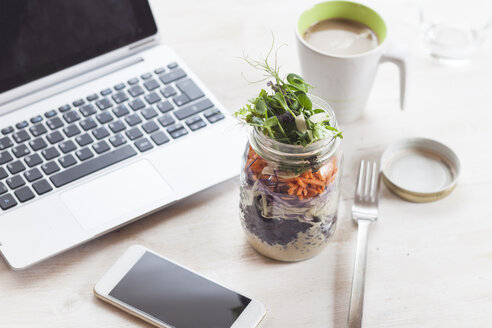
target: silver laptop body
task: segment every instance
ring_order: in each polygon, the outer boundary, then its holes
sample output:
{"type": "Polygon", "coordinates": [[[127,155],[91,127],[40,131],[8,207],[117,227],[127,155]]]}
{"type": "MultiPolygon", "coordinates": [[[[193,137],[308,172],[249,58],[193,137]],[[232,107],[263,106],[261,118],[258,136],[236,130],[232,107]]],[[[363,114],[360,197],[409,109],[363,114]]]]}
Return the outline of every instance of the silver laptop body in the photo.
{"type": "MultiPolygon", "coordinates": [[[[8,175],[1,180],[6,190],[0,195],[4,209],[0,209],[0,251],[8,264],[15,269],[21,269],[92,239],[158,210],[194,193],[237,175],[245,141],[234,120],[178,56],[169,47],[159,44],[157,30],[153,34],[126,45],[0,93],[0,139],[7,137],[13,145],[0,149],[0,159],[9,155],[13,159],[0,165],[8,175]],[[128,90],[138,84],[145,93],[133,97],[128,90]],[[71,141],[77,149],[62,151],[60,143],[71,141]],[[35,151],[32,147],[40,137],[48,146],[35,151]],[[78,127],[80,133],[69,137],[66,133],[69,125],[78,127]],[[27,177],[34,179],[28,172],[35,168],[43,175],[30,182],[27,177]],[[104,127],[110,134],[104,138],[92,131],[104,127]],[[121,121],[126,129],[116,132],[112,131],[116,121],[121,121]],[[139,98],[146,107],[134,109],[129,105],[137,103],[139,98]],[[64,161],[62,166],[61,158],[71,154],[76,163],[64,161]],[[124,104],[130,113],[125,115],[115,108],[124,104]],[[55,148],[60,155],[51,158],[47,148],[55,148]],[[177,92],[173,95],[164,95],[166,87],[171,87],[177,92]],[[54,117],[59,117],[64,126],[52,125],[54,117]],[[85,144],[81,135],[91,136],[92,142],[85,144]],[[37,153],[43,162],[36,164],[32,159],[37,153]],[[45,125],[46,132],[40,134],[38,123],[45,125]],[[52,173],[50,162],[54,162],[59,170],[52,173]],[[172,104],[172,109],[159,107],[160,103],[172,104]],[[136,126],[141,136],[132,135],[136,126]],[[24,166],[24,170],[18,171],[18,161],[24,166]],[[24,140],[18,136],[27,134],[30,139],[24,140]],[[150,80],[157,81],[158,87],[153,83],[144,84],[150,80]],[[93,156],[86,158],[88,152],[81,149],[88,149],[93,156]],[[18,176],[25,183],[19,187],[18,176]],[[134,113],[142,123],[135,123],[135,118],[134,113]],[[184,95],[189,96],[180,107],[184,95]],[[16,204],[10,208],[12,198],[16,204]],[[191,91],[184,88],[191,84],[191,91]],[[28,155],[18,153],[24,150],[28,155]],[[56,142],[61,136],[64,140],[56,142]],[[156,103],[155,93],[159,99],[156,103]]],[[[133,5],[147,1],[128,0],[133,5]]]]}

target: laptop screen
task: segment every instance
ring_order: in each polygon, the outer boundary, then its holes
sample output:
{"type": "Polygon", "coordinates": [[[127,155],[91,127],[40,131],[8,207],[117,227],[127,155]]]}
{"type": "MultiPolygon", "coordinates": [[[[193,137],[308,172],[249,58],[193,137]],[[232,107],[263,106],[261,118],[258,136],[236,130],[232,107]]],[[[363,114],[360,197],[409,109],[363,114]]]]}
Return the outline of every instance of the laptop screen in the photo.
{"type": "Polygon", "coordinates": [[[0,93],[14,88],[119,48],[155,34],[157,30],[148,2],[143,0],[0,0],[0,93]]]}

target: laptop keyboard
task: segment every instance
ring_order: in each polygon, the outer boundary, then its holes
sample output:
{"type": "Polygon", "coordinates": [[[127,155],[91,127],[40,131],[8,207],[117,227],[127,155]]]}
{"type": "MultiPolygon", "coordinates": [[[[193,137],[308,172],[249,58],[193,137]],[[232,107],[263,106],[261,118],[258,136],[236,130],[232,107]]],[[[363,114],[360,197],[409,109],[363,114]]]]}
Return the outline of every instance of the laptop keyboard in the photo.
{"type": "Polygon", "coordinates": [[[1,129],[0,142],[0,208],[5,211],[21,203],[27,202],[88,175],[169,142],[206,127],[225,117],[204,94],[195,83],[176,62],[126,81],[79,99],[18,123],[1,129]]]}

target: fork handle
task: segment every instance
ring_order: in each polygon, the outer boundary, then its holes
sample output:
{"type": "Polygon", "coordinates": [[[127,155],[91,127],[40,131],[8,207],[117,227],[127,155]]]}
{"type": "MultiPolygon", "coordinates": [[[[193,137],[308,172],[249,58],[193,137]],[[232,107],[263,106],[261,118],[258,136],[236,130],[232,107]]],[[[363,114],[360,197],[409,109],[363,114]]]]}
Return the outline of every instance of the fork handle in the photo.
{"type": "Polygon", "coordinates": [[[372,222],[371,220],[358,219],[358,237],[356,254],[353,273],[352,285],[348,319],[348,328],[360,328],[362,324],[364,295],[365,277],[366,266],[367,246],[367,240],[369,227],[372,222]]]}

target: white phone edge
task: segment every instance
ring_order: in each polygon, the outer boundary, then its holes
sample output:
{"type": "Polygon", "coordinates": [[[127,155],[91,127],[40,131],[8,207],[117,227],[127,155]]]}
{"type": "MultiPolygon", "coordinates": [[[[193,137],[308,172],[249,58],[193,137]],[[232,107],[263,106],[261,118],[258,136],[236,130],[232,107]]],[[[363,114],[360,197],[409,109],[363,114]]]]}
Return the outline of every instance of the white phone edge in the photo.
{"type": "MultiPolygon", "coordinates": [[[[99,298],[141,319],[158,327],[165,328],[176,328],[166,324],[144,312],[138,309],[128,305],[109,295],[110,292],[143,255],[145,252],[149,252],[161,258],[204,278],[236,293],[243,295],[231,289],[185,267],[141,245],[133,245],[127,249],[124,253],[112,266],[96,284],[94,287],[94,294],[99,298]]],[[[252,300],[230,328],[248,328],[257,327],[266,313],[266,307],[261,302],[257,301],[250,297],[244,295],[252,300]]]]}

